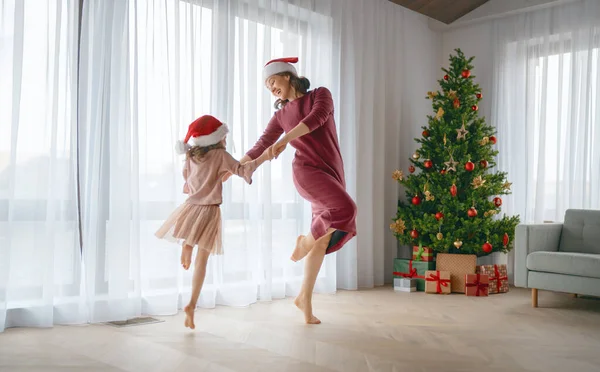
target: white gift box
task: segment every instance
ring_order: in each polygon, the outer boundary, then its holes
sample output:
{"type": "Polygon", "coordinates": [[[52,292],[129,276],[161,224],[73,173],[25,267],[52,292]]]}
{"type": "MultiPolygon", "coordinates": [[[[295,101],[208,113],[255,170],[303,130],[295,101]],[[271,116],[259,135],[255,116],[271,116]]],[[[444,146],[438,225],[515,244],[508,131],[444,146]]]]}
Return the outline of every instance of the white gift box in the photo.
{"type": "Polygon", "coordinates": [[[410,278],[394,278],[394,289],[395,291],[404,292],[416,292],[417,290],[416,283],[416,279],[410,278]]]}

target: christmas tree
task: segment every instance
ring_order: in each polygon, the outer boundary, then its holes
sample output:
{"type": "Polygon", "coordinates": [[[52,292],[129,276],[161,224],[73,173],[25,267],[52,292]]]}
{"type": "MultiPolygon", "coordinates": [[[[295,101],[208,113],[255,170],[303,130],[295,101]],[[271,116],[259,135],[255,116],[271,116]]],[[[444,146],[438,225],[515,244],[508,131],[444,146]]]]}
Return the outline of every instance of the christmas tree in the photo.
{"type": "Polygon", "coordinates": [[[401,244],[428,247],[437,252],[485,255],[495,251],[508,252],[512,247],[515,228],[519,221],[519,216],[500,216],[502,201],[500,195],[510,194],[511,183],[506,181],[506,172],[493,171],[498,152],[495,147],[497,140],[494,128],[486,124],[485,119],[478,116],[478,104],[483,95],[471,72],[473,57],[466,59],[461,49],[455,49],[457,56],[450,55],[450,69],[441,68],[446,74],[438,81],[442,91],[428,92],[426,98],[432,100],[433,115],[428,115],[428,126],[423,127],[422,137],[414,140],[422,145],[412,156],[408,175],[397,169],[393,174],[393,178],[405,187],[408,202],[400,201],[397,214],[394,218],[390,228],[401,244]]]}

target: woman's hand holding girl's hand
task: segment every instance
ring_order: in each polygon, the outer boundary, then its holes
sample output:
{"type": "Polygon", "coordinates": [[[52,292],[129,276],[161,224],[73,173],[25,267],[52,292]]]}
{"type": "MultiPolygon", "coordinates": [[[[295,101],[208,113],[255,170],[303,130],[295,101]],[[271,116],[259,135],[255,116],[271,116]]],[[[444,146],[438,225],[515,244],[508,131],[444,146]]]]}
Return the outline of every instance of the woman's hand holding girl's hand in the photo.
{"type": "Polygon", "coordinates": [[[280,154],[284,151],[288,143],[285,139],[281,139],[276,143],[272,146],[267,149],[268,152],[269,150],[269,156],[272,160],[273,158],[277,159],[280,154]]]}

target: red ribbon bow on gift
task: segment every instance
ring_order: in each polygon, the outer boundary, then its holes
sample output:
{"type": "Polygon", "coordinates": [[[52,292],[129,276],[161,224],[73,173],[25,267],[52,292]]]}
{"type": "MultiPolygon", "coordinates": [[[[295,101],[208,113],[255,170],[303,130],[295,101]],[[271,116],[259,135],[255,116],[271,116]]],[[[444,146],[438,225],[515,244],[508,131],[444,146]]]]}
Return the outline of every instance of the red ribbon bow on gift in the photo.
{"type": "Polygon", "coordinates": [[[413,260],[410,260],[409,263],[408,273],[397,272],[393,272],[393,275],[400,276],[404,278],[413,278],[424,279],[424,276],[421,276],[417,275],[417,271],[416,268],[413,268],[412,263],[413,260]]]}
{"type": "Polygon", "coordinates": [[[480,296],[480,290],[484,292],[488,290],[489,284],[485,284],[480,282],[480,275],[482,274],[477,274],[475,283],[466,283],[466,287],[477,287],[476,296],[480,296]]]}
{"type": "Polygon", "coordinates": [[[498,269],[498,265],[495,264],[494,267],[495,277],[491,279],[493,279],[497,281],[497,287],[498,293],[500,293],[500,289],[502,285],[502,280],[508,280],[508,278],[507,276],[501,277],[498,269]]]}
{"type": "Polygon", "coordinates": [[[448,279],[441,279],[440,276],[440,271],[436,271],[436,274],[430,274],[430,276],[425,280],[428,281],[435,281],[437,282],[436,293],[440,294],[441,292],[442,294],[441,286],[447,287],[450,280],[448,279]]]}

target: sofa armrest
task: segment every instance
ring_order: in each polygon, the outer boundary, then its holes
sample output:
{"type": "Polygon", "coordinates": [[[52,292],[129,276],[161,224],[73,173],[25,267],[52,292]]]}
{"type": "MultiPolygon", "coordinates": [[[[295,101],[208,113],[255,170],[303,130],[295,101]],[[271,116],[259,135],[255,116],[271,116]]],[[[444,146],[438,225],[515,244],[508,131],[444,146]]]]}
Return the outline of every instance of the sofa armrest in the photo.
{"type": "Polygon", "coordinates": [[[520,287],[527,288],[528,282],[527,256],[531,253],[539,251],[556,252],[558,251],[563,224],[561,223],[546,223],[544,224],[521,224],[516,226],[514,247],[515,255],[514,268],[515,266],[514,277],[515,286],[520,287]]]}

